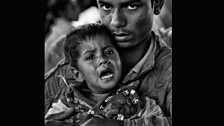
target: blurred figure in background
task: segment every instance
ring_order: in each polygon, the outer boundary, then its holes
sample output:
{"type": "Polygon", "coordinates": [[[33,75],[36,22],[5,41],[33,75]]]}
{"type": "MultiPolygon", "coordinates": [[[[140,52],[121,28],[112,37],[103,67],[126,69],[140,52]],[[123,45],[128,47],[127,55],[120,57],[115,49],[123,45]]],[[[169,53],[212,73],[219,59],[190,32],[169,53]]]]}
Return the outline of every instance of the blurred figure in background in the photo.
{"type": "Polygon", "coordinates": [[[70,29],[72,25],[71,24],[72,21],[76,21],[78,20],[78,16],[80,12],[81,11],[80,6],[77,0],[48,0],[47,5],[47,7],[48,11],[46,15],[45,28],[45,39],[47,40],[54,37],[50,37],[55,33],[62,34],[68,31],[68,29],[70,29]]]}
{"type": "Polygon", "coordinates": [[[65,34],[72,29],[72,21],[74,21],[78,20],[78,18],[80,11],[81,11],[80,6],[77,0],[49,0],[47,4],[47,6],[49,9],[49,10],[46,16],[46,21],[45,25],[46,33],[48,30],[48,32],[45,39],[45,72],[49,70],[54,66],[55,66],[54,61],[58,62],[58,60],[57,59],[61,56],[55,56],[55,58],[49,58],[49,54],[53,56],[52,47],[55,46],[55,45],[57,41],[56,40],[61,36],[65,34]]]}
{"type": "Polygon", "coordinates": [[[79,15],[79,19],[78,21],[74,21],[73,23],[73,27],[74,25],[75,27],[81,25],[91,23],[96,23],[98,22],[99,24],[100,20],[100,17],[97,5],[96,0],[83,0],[80,4],[82,8],[83,8],[81,13],[79,15]]]}
{"type": "Polygon", "coordinates": [[[165,2],[160,14],[161,15],[156,15],[154,18],[153,29],[157,35],[159,35],[162,41],[164,41],[166,43],[172,48],[172,0],[165,0],[165,2]]]}
{"type": "Polygon", "coordinates": [[[154,18],[153,29],[156,30],[157,30],[163,27],[163,28],[168,29],[166,28],[172,27],[172,0],[165,0],[164,6],[163,7],[161,11],[161,14],[160,15],[156,15],[154,18]]]}

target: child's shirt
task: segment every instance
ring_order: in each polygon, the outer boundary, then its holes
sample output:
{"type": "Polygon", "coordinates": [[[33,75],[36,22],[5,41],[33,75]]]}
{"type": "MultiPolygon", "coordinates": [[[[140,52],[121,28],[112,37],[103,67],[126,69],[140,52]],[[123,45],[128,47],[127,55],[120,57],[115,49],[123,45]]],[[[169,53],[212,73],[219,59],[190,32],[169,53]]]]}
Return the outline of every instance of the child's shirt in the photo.
{"type": "MultiPolygon", "coordinates": [[[[113,93],[104,99],[101,100],[96,103],[86,97],[78,90],[74,88],[68,88],[67,93],[67,97],[66,95],[62,97],[57,102],[52,104],[52,108],[50,109],[49,110],[45,116],[46,119],[49,115],[61,113],[68,111],[71,107],[75,108],[74,116],[64,121],[72,123],[81,124],[85,122],[89,117],[94,116],[100,116],[104,115],[104,117],[109,117],[108,114],[111,108],[113,110],[113,106],[117,106],[119,102],[125,102],[125,100],[122,101],[118,99],[120,98],[114,96],[121,95],[119,94],[128,96],[127,99],[131,97],[132,97],[132,102],[136,102],[136,100],[140,100],[136,94],[135,90],[130,89],[126,88],[119,89],[114,93],[113,93]],[[115,103],[114,101],[112,105],[108,103],[114,100],[115,100],[115,103]],[[69,97],[72,93],[73,96],[69,97]],[[73,97],[72,99],[70,98],[73,97]]],[[[130,125],[136,123],[137,125],[136,121],[144,122],[144,124],[148,124],[151,121],[147,121],[150,117],[155,116],[163,116],[163,114],[161,108],[157,105],[156,104],[155,100],[151,99],[147,97],[145,97],[141,99],[141,107],[134,113],[128,116],[112,118],[115,119],[123,120],[125,125],[130,125]]]]}

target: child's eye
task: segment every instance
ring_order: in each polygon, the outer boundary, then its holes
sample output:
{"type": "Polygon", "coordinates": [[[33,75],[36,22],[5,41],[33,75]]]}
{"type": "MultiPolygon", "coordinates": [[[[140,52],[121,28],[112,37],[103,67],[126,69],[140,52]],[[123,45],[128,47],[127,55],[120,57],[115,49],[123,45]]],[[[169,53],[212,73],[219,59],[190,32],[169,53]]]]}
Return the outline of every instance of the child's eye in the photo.
{"type": "Polygon", "coordinates": [[[88,60],[93,60],[94,59],[94,55],[90,55],[86,57],[86,60],[90,61],[88,60]]]}
{"type": "Polygon", "coordinates": [[[106,53],[106,55],[112,55],[114,53],[113,50],[108,50],[104,53],[106,53]]]}

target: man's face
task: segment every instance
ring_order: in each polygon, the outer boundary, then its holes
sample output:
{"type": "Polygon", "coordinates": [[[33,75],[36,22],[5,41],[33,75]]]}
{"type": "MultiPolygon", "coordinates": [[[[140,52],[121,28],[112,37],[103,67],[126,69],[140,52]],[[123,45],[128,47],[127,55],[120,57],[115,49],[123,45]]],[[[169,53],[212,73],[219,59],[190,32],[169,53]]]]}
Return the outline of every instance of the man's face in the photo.
{"type": "Polygon", "coordinates": [[[109,38],[104,36],[96,36],[96,38],[93,38],[88,40],[82,44],[80,46],[80,56],[78,59],[78,65],[80,72],[85,80],[86,80],[87,84],[91,91],[98,93],[101,93],[109,90],[113,88],[118,82],[120,78],[121,74],[121,61],[117,51],[116,51],[109,38]]]}
{"type": "Polygon", "coordinates": [[[153,18],[154,13],[151,4],[151,0],[97,0],[98,5],[102,23],[106,24],[106,25],[112,32],[119,46],[122,48],[132,47],[138,44],[147,37],[149,37],[152,26],[153,18]]]}

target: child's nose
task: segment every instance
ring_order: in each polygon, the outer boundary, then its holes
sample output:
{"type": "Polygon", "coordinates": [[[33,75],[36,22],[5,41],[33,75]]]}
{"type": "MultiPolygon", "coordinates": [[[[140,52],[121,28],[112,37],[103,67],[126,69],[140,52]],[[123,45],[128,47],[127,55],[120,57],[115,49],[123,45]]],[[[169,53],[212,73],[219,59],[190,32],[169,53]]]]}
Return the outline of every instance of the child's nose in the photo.
{"type": "Polygon", "coordinates": [[[100,58],[99,61],[99,66],[104,65],[109,63],[107,59],[105,58],[100,58]]]}

